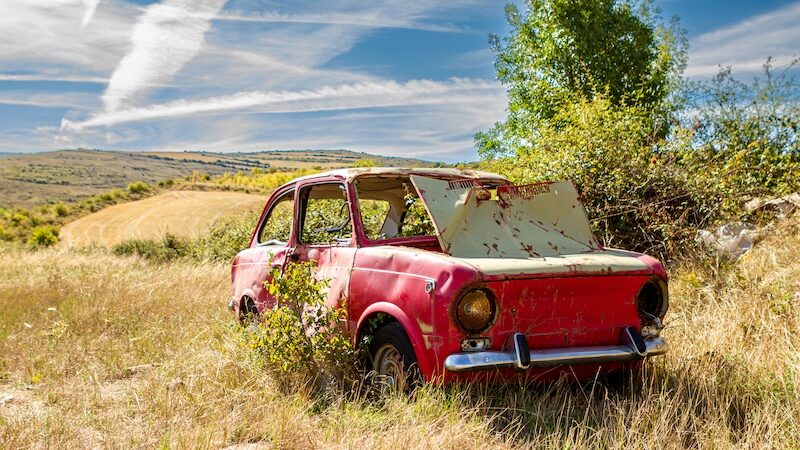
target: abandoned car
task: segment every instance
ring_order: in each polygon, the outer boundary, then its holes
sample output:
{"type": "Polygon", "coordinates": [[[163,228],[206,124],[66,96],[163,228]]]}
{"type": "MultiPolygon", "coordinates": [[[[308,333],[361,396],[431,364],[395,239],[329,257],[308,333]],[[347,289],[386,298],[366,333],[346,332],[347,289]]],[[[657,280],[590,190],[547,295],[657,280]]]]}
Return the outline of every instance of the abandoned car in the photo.
{"type": "Polygon", "coordinates": [[[667,343],[659,335],[668,305],[667,276],[661,263],[646,255],[603,247],[596,239],[574,186],[566,181],[513,186],[505,177],[485,172],[450,169],[353,168],[332,171],[299,178],[277,189],[268,201],[249,245],[233,259],[231,310],[240,318],[263,311],[275,304],[264,284],[271,271],[293,261],[317,261],[317,276],[330,279],[328,302],[331,306],[345,305],[347,326],[356,342],[369,332],[371,368],[379,374],[394,378],[412,370],[426,381],[447,382],[483,377],[552,379],[564,374],[580,378],[639,367],[645,358],[667,352],[667,343]]]}

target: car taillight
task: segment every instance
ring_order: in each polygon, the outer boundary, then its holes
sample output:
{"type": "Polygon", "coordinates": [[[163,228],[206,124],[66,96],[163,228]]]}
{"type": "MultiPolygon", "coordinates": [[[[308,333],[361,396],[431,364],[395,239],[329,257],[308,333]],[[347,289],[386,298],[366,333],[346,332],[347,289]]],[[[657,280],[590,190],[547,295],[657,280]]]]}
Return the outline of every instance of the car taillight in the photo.
{"type": "Polygon", "coordinates": [[[455,315],[459,325],[466,331],[470,333],[480,333],[488,328],[494,318],[496,308],[494,300],[489,293],[481,289],[475,289],[464,294],[458,301],[456,306],[455,315]]]}

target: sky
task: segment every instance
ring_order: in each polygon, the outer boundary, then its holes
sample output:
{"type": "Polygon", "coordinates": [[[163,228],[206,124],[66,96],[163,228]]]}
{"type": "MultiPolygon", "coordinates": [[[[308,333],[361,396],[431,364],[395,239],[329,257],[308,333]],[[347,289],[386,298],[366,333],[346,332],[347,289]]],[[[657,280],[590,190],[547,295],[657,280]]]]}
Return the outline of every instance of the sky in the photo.
{"type": "MultiPolygon", "coordinates": [[[[449,162],[477,160],[472,135],[505,118],[506,92],[495,78],[487,34],[508,34],[503,1],[479,0],[0,0],[0,152],[26,152],[73,148],[131,150],[254,151],[276,149],[344,149],[449,162]]],[[[689,39],[689,64],[685,75],[698,79],[713,77],[720,65],[731,66],[736,77],[756,77],[766,57],[772,55],[779,66],[800,53],[800,0],[654,0],[665,17],[677,16],[689,39]]]]}

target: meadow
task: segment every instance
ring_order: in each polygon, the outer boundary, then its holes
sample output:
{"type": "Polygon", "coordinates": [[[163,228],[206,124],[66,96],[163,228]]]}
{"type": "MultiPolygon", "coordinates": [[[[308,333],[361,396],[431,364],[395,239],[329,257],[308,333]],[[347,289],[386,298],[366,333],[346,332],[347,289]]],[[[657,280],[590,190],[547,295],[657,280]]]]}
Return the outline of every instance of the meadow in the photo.
{"type": "Polygon", "coordinates": [[[196,237],[216,221],[222,218],[243,213],[251,214],[260,212],[267,200],[266,196],[235,192],[215,191],[168,191],[161,194],[141,200],[114,205],[68,223],[60,230],[59,245],[76,247],[93,245],[112,246],[122,241],[132,239],[156,239],[167,233],[174,233],[186,237],[196,237]]]}
{"type": "Polygon", "coordinates": [[[0,256],[0,448],[150,447],[177,448],[535,448],[798,448],[800,431],[800,220],[797,216],[774,227],[767,237],[735,264],[707,261],[672,268],[671,308],[665,335],[673,346],[666,356],[653,359],[639,375],[624,381],[534,385],[425,387],[413,398],[389,394],[377,395],[358,388],[351,392],[314,393],[311,389],[282,390],[241,344],[241,331],[224,307],[229,293],[227,264],[182,259],[160,265],[135,257],[116,257],[103,250],[46,249],[36,252],[9,249],[0,256]]]}

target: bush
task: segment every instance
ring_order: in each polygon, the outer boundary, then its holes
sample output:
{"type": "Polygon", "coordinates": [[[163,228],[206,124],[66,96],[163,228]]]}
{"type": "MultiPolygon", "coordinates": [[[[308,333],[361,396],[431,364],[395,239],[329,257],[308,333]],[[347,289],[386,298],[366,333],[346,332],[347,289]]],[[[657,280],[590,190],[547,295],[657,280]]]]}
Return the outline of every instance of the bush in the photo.
{"type": "Polygon", "coordinates": [[[192,255],[200,259],[223,261],[230,261],[241,250],[248,246],[259,215],[253,214],[232,217],[219,220],[212,224],[207,233],[193,242],[192,247],[192,255]]]}
{"type": "Polygon", "coordinates": [[[0,241],[10,241],[14,239],[14,235],[9,232],[1,225],[0,226],[0,241]]]}
{"type": "Polygon", "coordinates": [[[33,229],[29,238],[28,239],[28,245],[34,248],[40,248],[49,247],[56,244],[58,241],[58,231],[55,227],[49,226],[38,226],[33,229]]]}
{"type": "Polygon", "coordinates": [[[244,343],[252,349],[256,357],[288,387],[293,382],[305,383],[311,381],[321,388],[341,387],[354,378],[358,354],[347,333],[342,327],[342,319],[347,316],[344,304],[336,308],[325,305],[328,280],[319,280],[314,276],[315,262],[288,263],[282,273],[277,270],[272,272],[271,279],[265,285],[276,300],[274,307],[263,310],[259,327],[244,330],[244,343]]]}
{"type": "Polygon", "coordinates": [[[139,256],[145,259],[157,262],[168,262],[190,255],[190,245],[189,241],[183,238],[167,233],[160,241],[145,239],[136,239],[123,241],[113,246],[112,253],[119,256],[139,256]]]}
{"type": "Polygon", "coordinates": [[[742,197],[787,195],[800,189],[800,88],[797,78],[790,76],[797,67],[797,61],[779,71],[774,70],[769,59],[765,62],[763,75],[749,83],[733,78],[729,67],[722,69],[712,81],[695,83],[692,87],[692,113],[687,115],[686,127],[694,129],[693,146],[681,156],[685,165],[702,169],[698,175],[713,180],[719,186],[726,210],[738,211],[742,197]]]}
{"type": "Polygon", "coordinates": [[[69,207],[68,207],[62,203],[57,203],[53,208],[53,213],[58,217],[65,217],[69,215],[70,211],[69,207]]]}
{"type": "Polygon", "coordinates": [[[605,99],[599,98],[592,101],[583,101],[564,106],[555,117],[553,126],[543,125],[538,130],[539,138],[528,146],[517,150],[513,156],[500,156],[484,163],[484,167],[502,173],[519,183],[566,179],[573,181],[587,209],[597,235],[605,245],[646,252],[665,258],[680,251],[693,240],[695,227],[702,225],[715,211],[718,199],[714,194],[714,186],[692,173],[696,168],[678,167],[674,155],[688,144],[688,137],[675,136],[669,140],[658,138],[659,132],[652,129],[652,119],[645,110],[633,107],[617,107],[605,99]]]}
{"type": "Polygon", "coordinates": [[[142,181],[137,181],[129,184],[127,188],[130,193],[135,194],[140,194],[145,193],[151,191],[150,185],[142,181]]]}

